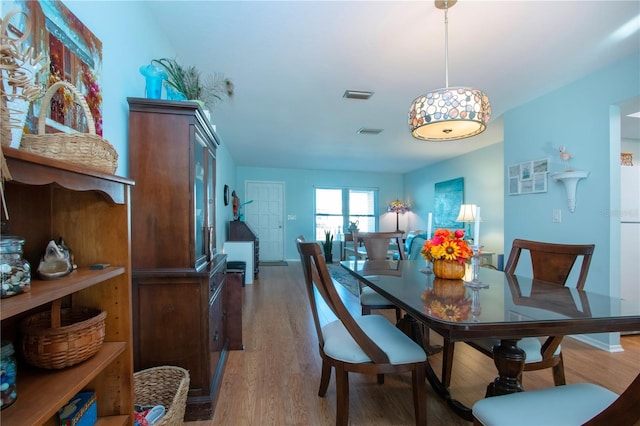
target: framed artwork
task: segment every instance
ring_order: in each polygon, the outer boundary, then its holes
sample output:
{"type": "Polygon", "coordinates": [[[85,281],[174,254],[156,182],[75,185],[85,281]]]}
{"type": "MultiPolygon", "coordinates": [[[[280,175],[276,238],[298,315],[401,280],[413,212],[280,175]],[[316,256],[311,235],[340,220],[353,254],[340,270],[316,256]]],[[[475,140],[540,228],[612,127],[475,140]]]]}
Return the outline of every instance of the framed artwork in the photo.
{"type": "Polygon", "coordinates": [[[460,208],[464,200],[464,177],[441,182],[435,184],[434,215],[434,228],[460,229],[464,227],[464,223],[456,221],[460,208]]]}
{"type": "MultiPolygon", "coordinates": [[[[96,134],[102,135],[102,96],[101,92],[102,54],[102,43],[61,1],[47,0],[36,1],[14,0],[0,1],[0,16],[11,10],[17,9],[27,16],[9,27],[10,38],[20,37],[29,25],[31,30],[23,48],[33,47],[36,52],[46,55],[50,60],[49,68],[39,73],[37,82],[47,88],[57,81],[64,80],[74,85],[84,96],[96,126],[96,134]]],[[[74,100],[74,95],[62,87],[54,96],[50,103],[46,124],[48,128],[69,133],[74,130],[80,132],[88,131],[83,109],[74,100]]],[[[38,117],[42,103],[40,99],[31,104],[27,113],[26,126],[30,133],[37,133],[38,117]]]]}
{"type": "Polygon", "coordinates": [[[530,161],[508,166],[507,171],[507,189],[508,195],[516,195],[538,193],[547,192],[548,178],[548,158],[538,160],[530,161]]]}

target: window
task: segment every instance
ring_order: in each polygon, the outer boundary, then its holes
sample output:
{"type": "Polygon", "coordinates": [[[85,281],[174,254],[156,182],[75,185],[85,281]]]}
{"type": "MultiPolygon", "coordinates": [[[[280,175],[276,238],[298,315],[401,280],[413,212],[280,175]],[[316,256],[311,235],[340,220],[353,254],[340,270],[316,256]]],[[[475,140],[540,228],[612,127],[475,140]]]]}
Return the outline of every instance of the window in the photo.
{"type": "Polygon", "coordinates": [[[339,188],[315,188],[315,218],[316,240],[325,240],[324,232],[329,231],[333,234],[343,233],[349,226],[350,222],[356,222],[359,230],[365,232],[373,232],[377,230],[378,224],[378,218],[376,214],[376,209],[378,194],[378,190],[339,188]]]}

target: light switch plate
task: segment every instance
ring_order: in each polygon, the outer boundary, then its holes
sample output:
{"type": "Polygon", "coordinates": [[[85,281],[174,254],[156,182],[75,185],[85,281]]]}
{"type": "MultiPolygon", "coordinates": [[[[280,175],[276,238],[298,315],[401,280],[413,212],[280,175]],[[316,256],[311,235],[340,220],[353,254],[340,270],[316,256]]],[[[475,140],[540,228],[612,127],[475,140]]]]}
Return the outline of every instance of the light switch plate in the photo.
{"type": "Polygon", "coordinates": [[[561,210],[559,209],[554,209],[553,212],[552,219],[553,223],[561,223],[562,219],[561,210]]]}

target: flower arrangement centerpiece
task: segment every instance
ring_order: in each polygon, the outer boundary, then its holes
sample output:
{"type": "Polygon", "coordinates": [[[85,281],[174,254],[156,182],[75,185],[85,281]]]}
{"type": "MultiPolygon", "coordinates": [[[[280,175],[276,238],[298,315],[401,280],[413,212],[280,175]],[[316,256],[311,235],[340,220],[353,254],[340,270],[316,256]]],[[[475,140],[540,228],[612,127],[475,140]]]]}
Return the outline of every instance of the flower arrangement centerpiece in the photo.
{"type": "Polygon", "coordinates": [[[456,280],[448,279],[434,278],[432,289],[428,289],[422,294],[421,299],[423,303],[425,312],[431,316],[454,322],[468,319],[471,311],[472,302],[465,294],[466,290],[461,279],[456,280]]]}
{"type": "Polygon", "coordinates": [[[465,273],[465,263],[473,256],[473,251],[469,246],[468,242],[463,239],[464,235],[464,230],[457,230],[453,232],[447,229],[437,229],[433,237],[425,242],[421,252],[422,256],[429,261],[433,263],[433,272],[436,277],[450,279],[461,279],[465,273]]]}

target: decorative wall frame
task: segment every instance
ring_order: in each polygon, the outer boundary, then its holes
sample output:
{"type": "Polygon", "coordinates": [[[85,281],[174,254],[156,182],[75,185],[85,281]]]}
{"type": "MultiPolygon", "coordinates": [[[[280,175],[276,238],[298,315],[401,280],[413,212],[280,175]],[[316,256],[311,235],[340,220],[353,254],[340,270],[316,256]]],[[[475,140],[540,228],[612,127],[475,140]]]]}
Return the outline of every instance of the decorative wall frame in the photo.
{"type": "Polygon", "coordinates": [[[530,161],[508,166],[507,171],[507,187],[508,195],[518,195],[547,192],[548,185],[549,159],[542,159],[530,161]]]}
{"type": "MultiPolygon", "coordinates": [[[[0,1],[0,17],[4,11],[15,9],[25,13],[31,23],[32,35],[25,41],[25,48],[30,47],[50,58],[49,70],[38,75],[39,83],[47,87],[58,81],[67,81],[74,85],[84,96],[94,120],[97,134],[102,136],[102,86],[101,82],[102,66],[102,43],[61,1],[47,0],[34,1],[20,0],[0,1]]],[[[61,89],[50,102],[47,123],[49,128],[68,133],[74,131],[85,133],[89,130],[81,107],[74,102],[70,93],[61,89]]],[[[26,124],[30,133],[37,133],[39,111],[42,103],[39,99],[32,103],[28,112],[26,124]]],[[[14,37],[22,35],[23,22],[9,28],[14,37]]]]}
{"type": "Polygon", "coordinates": [[[434,228],[460,229],[464,227],[464,223],[456,221],[460,208],[464,200],[464,177],[436,183],[435,185],[434,208],[434,213],[433,218],[434,224],[434,228]]]}

